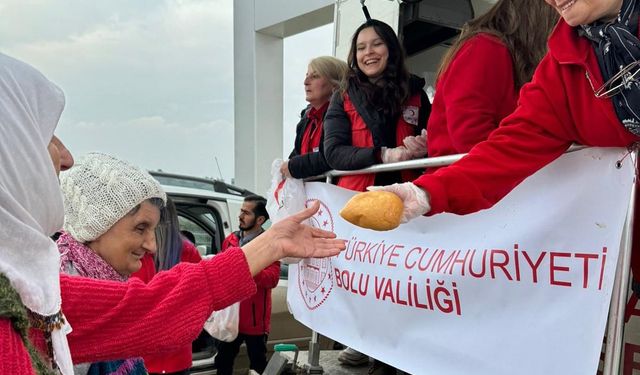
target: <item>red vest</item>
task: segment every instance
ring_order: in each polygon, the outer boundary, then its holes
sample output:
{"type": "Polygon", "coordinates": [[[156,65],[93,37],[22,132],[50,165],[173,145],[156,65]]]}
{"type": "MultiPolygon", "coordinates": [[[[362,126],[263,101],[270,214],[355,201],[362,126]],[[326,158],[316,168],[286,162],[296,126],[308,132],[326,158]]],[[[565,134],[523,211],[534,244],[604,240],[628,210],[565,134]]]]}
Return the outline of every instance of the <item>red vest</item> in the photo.
{"type": "MultiPolygon", "coordinates": [[[[420,130],[426,127],[426,124],[418,124],[419,112],[421,105],[421,95],[418,93],[409,98],[404,104],[401,109],[402,115],[399,117],[396,128],[396,146],[402,145],[405,137],[419,134],[420,130]]],[[[372,133],[358,112],[350,99],[348,94],[344,93],[344,110],[348,117],[351,124],[352,142],[353,146],[364,148],[370,148],[374,146],[372,133]]],[[[375,174],[364,174],[345,176],[339,178],[337,185],[344,188],[357,191],[365,191],[367,186],[373,186],[375,179],[375,174]]],[[[411,181],[419,176],[419,172],[412,170],[406,170],[401,172],[402,182],[411,181]]]]}

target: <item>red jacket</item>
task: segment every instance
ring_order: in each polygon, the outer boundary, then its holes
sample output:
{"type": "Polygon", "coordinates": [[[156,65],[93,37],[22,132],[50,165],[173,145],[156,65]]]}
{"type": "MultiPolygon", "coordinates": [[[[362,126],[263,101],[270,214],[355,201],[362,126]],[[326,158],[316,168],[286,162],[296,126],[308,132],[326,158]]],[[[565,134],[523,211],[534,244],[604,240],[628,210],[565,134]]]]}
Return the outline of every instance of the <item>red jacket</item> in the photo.
{"type": "Polygon", "coordinates": [[[518,96],[514,81],[512,57],[506,45],[496,37],[488,34],[478,34],[465,42],[438,81],[436,87],[436,93],[427,127],[427,147],[429,157],[433,157],[466,153],[476,144],[487,139],[488,135],[497,127],[501,120],[514,111],[518,96]]]}
{"type": "MultiPolygon", "coordinates": [[[[611,147],[626,147],[640,139],[625,129],[617,117],[611,99],[596,99],[591,85],[601,87],[603,80],[591,42],[577,34],[577,30],[560,20],[549,40],[549,53],[541,62],[530,84],[526,84],[521,90],[519,104],[514,113],[503,120],[499,128],[492,132],[487,141],[481,143],[470,151],[469,155],[453,165],[420,177],[413,182],[429,192],[431,207],[430,215],[445,212],[464,214],[489,208],[523,180],[563,154],[572,142],[590,146],[611,147]]],[[[637,267],[639,252],[635,248],[640,241],[634,241],[633,260],[635,275],[640,271],[637,267]]],[[[634,238],[640,238],[640,225],[634,228],[634,238]]]]}
{"type": "MultiPolygon", "coordinates": [[[[91,279],[75,276],[61,275],[62,310],[73,329],[68,338],[74,363],[92,362],[174,351],[193,341],[199,334],[206,320],[213,310],[218,310],[255,293],[255,284],[252,280],[244,254],[240,249],[232,249],[223,254],[196,264],[180,264],[169,271],[158,274],[146,285],[138,279],[132,278],[125,283],[91,279]]],[[[17,333],[6,318],[0,321],[0,374],[34,375],[28,354],[17,333]]],[[[41,331],[31,330],[30,336],[38,348],[44,353],[45,344],[41,331]]]]}
{"type": "Polygon", "coordinates": [[[599,87],[603,81],[593,48],[588,40],[577,35],[577,31],[561,20],[549,40],[549,53],[541,62],[531,82],[522,88],[518,107],[513,114],[504,119],[498,128],[490,135],[488,140],[473,148],[467,157],[447,168],[443,168],[430,175],[423,175],[414,182],[429,191],[431,198],[431,214],[450,212],[461,214],[469,213],[490,207],[524,179],[561,155],[572,142],[593,146],[613,147],[628,146],[639,139],[625,129],[616,116],[611,100],[596,98],[585,73],[589,73],[594,87],[599,87]]]}
{"type": "MultiPolygon", "coordinates": [[[[271,290],[277,286],[280,274],[280,262],[276,261],[255,276],[253,277],[257,287],[257,292],[249,298],[242,300],[240,304],[239,315],[239,333],[249,335],[257,335],[268,334],[270,331],[270,325],[272,305],[271,290]]],[[[239,244],[239,236],[238,232],[234,232],[226,237],[221,248],[223,252],[230,247],[237,247],[239,244]]]]}
{"type": "MultiPolygon", "coordinates": [[[[192,363],[192,344],[188,343],[178,350],[172,353],[166,353],[144,356],[144,364],[149,373],[169,373],[182,371],[190,368],[192,363]]],[[[199,263],[202,259],[197,249],[192,243],[187,240],[183,240],[180,262],[199,263]]],[[[155,265],[153,262],[153,257],[150,257],[152,263],[145,263],[143,257],[143,265],[141,269],[137,274],[142,274],[139,276],[144,276],[146,270],[151,269],[155,274],[155,265]]],[[[150,281],[142,279],[146,282],[150,281]]],[[[133,274],[134,277],[138,275],[133,274]]]]}
{"type": "MultiPolygon", "coordinates": [[[[357,104],[367,102],[365,97],[352,97],[352,93],[359,93],[358,89],[350,90],[340,96],[338,92],[333,95],[325,120],[325,156],[330,165],[335,169],[354,170],[365,168],[381,162],[379,155],[380,147],[395,147],[403,144],[403,139],[407,136],[420,134],[421,129],[425,128],[431,106],[422,89],[425,80],[414,77],[410,80],[412,96],[402,105],[402,112],[396,123],[395,136],[393,142],[385,140],[383,127],[390,126],[377,116],[368,106],[357,104]]],[[[376,182],[376,174],[363,174],[339,177],[337,185],[351,190],[362,191],[376,182]]],[[[400,178],[404,181],[410,181],[416,177],[415,171],[402,171],[400,178]]]]}

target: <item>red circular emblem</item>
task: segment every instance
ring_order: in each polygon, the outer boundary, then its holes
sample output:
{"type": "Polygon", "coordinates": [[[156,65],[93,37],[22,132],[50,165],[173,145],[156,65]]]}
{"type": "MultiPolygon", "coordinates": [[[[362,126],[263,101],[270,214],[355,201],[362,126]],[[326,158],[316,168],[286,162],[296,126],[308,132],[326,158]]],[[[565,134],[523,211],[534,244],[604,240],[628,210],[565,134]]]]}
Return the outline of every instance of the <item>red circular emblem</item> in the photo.
{"type": "MultiPolygon", "coordinates": [[[[333,281],[331,275],[331,262],[330,258],[311,258],[304,259],[298,263],[298,284],[301,295],[307,306],[310,310],[314,310],[322,304],[329,295],[333,287],[333,281]]],[[[334,231],[334,222],[333,217],[328,207],[320,200],[320,208],[316,214],[309,219],[311,226],[329,231],[334,231]]],[[[316,199],[306,201],[307,206],[316,199]]]]}

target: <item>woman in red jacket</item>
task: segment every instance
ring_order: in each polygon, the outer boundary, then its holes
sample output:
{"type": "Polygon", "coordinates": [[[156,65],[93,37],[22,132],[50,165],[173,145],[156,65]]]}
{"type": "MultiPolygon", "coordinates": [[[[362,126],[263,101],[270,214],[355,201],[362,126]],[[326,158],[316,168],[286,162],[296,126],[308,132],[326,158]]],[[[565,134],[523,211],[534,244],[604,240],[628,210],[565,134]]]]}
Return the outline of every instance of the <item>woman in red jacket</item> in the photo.
{"type": "MultiPolygon", "coordinates": [[[[638,23],[640,16],[639,0],[546,0],[562,17],[549,39],[549,51],[538,67],[531,82],[521,89],[519,105],[513,114],[504,119],[487,140],[474,147],[465,158],[452,165],[421,177],[410,183],[387,186],[382,189],[396,192],[405,202],[404,218],[409,220],[424,214],[432,215],[443,212],[466,214],[489,208],[523,180],[563,154],[572,143],[603,147],[628,147],[640,140],[640,89],[639,80],[640,41],[638,37],[638,23]]],[[[637,257],[638,253],[636,240],[632,257],[637,257]]],[[[640,234],[636,225],[634,239],[640,234]]],[[[637,279],[638,269],[633,269],[637,279]]]]}
{"type": "MultiPolygon", "coordinates": [[[[195,338],[211,313],[254,294],[256,290],[252,276],[282,257],[333,256],[345,247],[343,242],[330,233],[299,224],[320,208],[318,204],[274,225],[259,238],[241,248],[231,249],[213,259],[194,264],[182,264],[158,275],[147,285],[135,278],[122,283],[59,274],[59,252],[49,236],[62,227],[64,210],[56,173],[72,165],[73,158],[53,134],[64,104],[62,91],[30,66],[0,53],[0,223],[0,368],[0,374],[72,374],[72,356],[75,363],[102,361],[176,350],[195,338]]],[[[92,202],[85,202],[89,210],[92,202]]]]}
{"type": "Polygon", "coordinates": [[[289,156],[289,160],[284,162],[281,167],[281,172],[285,177],[302,178],[320,175],[331,169],[325,158],[322,148],[324,136],[323,123],[330,98],[345,78],[349,68],[345,62],[330,56],[323,56],[312,59],[309,63],[304,83],[306,101],[310,104],[301,112],[301,119],[296,127],[296,136],[293,150],[289,156]]]}
{"type": "Polygon", "coordinates": [[[444,57],[437,74],[436,89],[432,110],[427,127],[427,147],[429,158],[468,152],[474,145],[486,139],[491,131],[498,127],[501,120],[515,110],[520,88],[530,80],[536,67],[547,51],[547,39],[558,19],[558,14],[553,8],[539,0],[500,0],[484,14],[466,23],[459,38],[451,47],[444,57]]]}
{"type": "MultiPolygon", "coordinates": [[[[333,169],[350,170],[362,169],[381,162],[388,163],[424,157],[426,153],[426,135],[422,132],[425,128],[431,105],[423,89],[425,80],[409,74],[405,65],[404,51],[393,29],[384,22],[372,19],[361,25],[353,35],[348,61],[351,71],[343,88],[333,95],[325,119],[325,134],[324,147],[326,160],[333,169]]],[[[386,184],[408,180],[415,176],[412,172],[365,174],[341,177],[336,184],[349,189],[360,191],[373,184],[386,184]]]]}

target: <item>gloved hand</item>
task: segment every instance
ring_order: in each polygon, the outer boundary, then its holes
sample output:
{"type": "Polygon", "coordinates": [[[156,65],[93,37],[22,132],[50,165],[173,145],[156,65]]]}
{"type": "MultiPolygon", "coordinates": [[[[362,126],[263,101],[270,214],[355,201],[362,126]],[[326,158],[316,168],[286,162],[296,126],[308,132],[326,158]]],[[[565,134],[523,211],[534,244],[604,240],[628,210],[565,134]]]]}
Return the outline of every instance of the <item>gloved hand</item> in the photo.
{"type": "Polygon", "coordinates": [[[404,208],[401,222],[405,223],[415,218],[423,215],[429,212],[431,208],[429,202],[428,193],[411,182],[407,182],[405,183],[395,184],[384,186],[371,186],[367,187],[367,190],[372,191],[386,191],[391,192],[399,196],[403,200],[404,208]]]}
{"type": "Polygon", "coordinates": [[[403,146],[393,148],[381,147],[381,158],[383,163],[390,163],[408,160],[412,159],[412,154],[407,148],[403,146]]]}
{"type": "Polygon", "coordinates": [[[421,135],[415,136],[409,136],[405,137],[403,141],[404,145],[411,154],[413,159],[424,158],[427,154],[427,133],[426,129],[422,129],[421,135]]]}
{"type": "Polygon", "coordinates": [[[288,165],[288,160],[287,160],[283,162],[280,168],[280,172],[284,178],[292,178],[292,176],[289,170],[288,165]]]}

